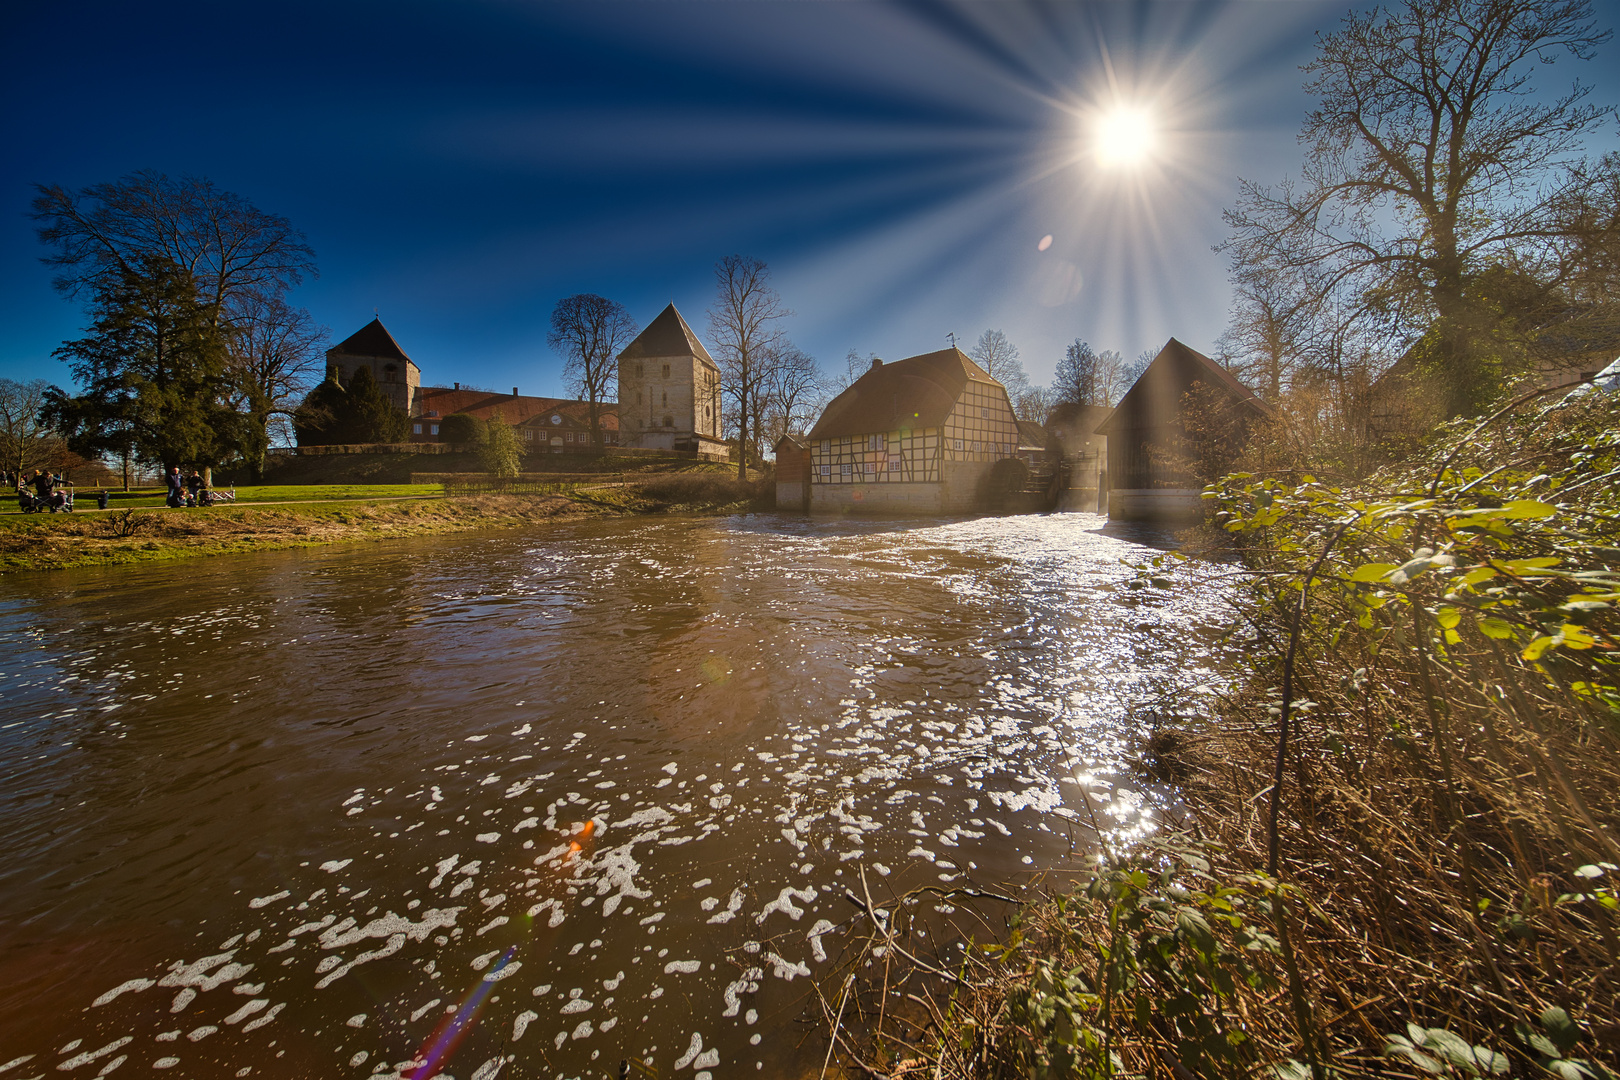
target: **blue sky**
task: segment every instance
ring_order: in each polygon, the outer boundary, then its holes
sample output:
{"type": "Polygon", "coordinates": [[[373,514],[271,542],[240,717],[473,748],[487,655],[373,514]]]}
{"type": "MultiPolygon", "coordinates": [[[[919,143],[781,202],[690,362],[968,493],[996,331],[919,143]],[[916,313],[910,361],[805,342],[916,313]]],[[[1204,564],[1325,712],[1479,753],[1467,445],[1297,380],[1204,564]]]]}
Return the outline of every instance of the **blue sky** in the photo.
{"type": "MultiPolygon", "coordinates": [[[[1299,66],[1347,8],[1342,2],[1023,4],[681,2],[545,4],[531,2],[15,4],[0,16],[0,139],[0,376],[67,380],[51,350],[83,324],[78,306],[54,293],[26,212],[34,181],[79,187],[142,169],[203,176],[296,223],[315,249],[321,274],[293,295],[341,340],[379,312],[430,383],[464,382],[559,395],[560,363],[544,344],[546,316],[559,297],[588,290],[619,299],[643,325],[672,299],[703,335],[716,258],[736,251],[766,260],[789,307],[793,340],[831,367],[851,348],[898,359],[999,327],[1019,346],[1032,379],[1044,382],[1074,336],[1132,355],[1173,335],[1206,351],[1224,327],[1227,299],[1220,215],[1242,176],[1271,181],[1298,169],[1297,129],[1307,107],[1299,66]],[[1105,170],[1085,150],[1088,117],[1118,99],[1150,105],[1163,123],[1159,157],[1138,170],[1105,170]]],[[[1604,102],[1617,99],[1614,44],[1579,72],[1604,102]]]]}

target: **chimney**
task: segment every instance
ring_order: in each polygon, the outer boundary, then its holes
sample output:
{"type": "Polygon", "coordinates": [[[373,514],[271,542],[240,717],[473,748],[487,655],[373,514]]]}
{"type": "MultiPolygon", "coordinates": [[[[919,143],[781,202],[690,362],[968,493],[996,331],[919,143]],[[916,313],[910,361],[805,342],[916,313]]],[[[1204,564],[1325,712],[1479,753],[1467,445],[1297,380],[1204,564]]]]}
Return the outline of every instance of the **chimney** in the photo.
{"type": "Polygon", "coordinates": [[[515,398],[519,396],[518,387],[514,386],[512,390],[512,396],[515,398]]]}
{"type": "Polygon", "coordinates": [[[460,383],[456,381],[453,385],[455,390],[460,391],[460,383]]]}
{"type": "Polygon", "coordinates": [[[873,357],[872,362],[871,369],[874,370],[881,367],[883,363],[882,359],[877,357],[873,357]]]}

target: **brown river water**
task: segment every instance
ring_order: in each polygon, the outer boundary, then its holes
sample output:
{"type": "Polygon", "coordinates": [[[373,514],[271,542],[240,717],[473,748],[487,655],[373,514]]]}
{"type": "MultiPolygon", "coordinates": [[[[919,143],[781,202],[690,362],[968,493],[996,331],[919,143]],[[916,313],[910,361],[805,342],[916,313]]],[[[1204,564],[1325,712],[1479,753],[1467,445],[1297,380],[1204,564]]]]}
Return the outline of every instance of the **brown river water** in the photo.
{"type": "Polygon", "coordinates": [[[1092,821],[1126,834],[1154,827],[1173,798],[1131,773],[1149,712],[1169,692],[1195,697],[1216,683],[1222,603],[1208,570],[1181,567],[1173,592],[1130,592],[1123,560],[1150,558],[1160,538],[1072,514],[962,520],[819,522],[780,517],[648,518],[124,568],[7,577],[0,592],[0,1080],[54,1076],[505,1078],[618,1076],[621,1059],[648,1061],[661,1077],[799,1076],[819,1070],[824,1044],[806,1017],[808,989],[855,911],[842,895],[860,874],[885,895],[921,884],[1016,883],[1078,867],[1092,849],[1092,821]]]}

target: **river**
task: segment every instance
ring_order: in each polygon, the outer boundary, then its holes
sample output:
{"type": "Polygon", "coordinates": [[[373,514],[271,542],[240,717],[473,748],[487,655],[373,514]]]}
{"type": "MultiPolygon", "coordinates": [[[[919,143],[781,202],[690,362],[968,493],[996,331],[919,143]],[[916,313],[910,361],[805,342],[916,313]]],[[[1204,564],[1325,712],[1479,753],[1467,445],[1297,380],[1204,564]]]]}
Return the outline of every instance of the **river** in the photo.
{"type": "Polygon", "coordinates": [[[842,891],[864,871],[873,889],[1024,880],[1081,865],[1093,818],[1125,833],[1151,828],[1172,797],[1131,773],[1148,712],[1166,691],[1195,695],[1215,684],[1219,591],[1194,567],[1175,568],[1176,590],[1130,591],[1123,560],[1153,557],[1153,534],[1122,532],[1087,514],[959,520],[824,522],[767,515],[579,521],[530,532],[388,542],[137,567],[8,576],[0,591],[0,1078],[163,1074],[190,1077],[616,1077],[621,1058],[648,1060],[666,1078],[815,1073],[823,1044],[800,1019],[829,934],[854,914],[842,891]]]}

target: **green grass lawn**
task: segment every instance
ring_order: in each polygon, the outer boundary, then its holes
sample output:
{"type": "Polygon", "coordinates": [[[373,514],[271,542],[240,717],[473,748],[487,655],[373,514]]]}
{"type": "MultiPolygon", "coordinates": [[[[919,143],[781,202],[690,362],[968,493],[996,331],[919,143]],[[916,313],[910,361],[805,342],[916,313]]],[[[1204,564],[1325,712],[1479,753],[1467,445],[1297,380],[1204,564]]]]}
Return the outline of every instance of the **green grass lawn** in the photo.
{"type": "MultiPolygon", "coordinates": [[[[269,485],[236,487],[235,505],[284,502],[328,502],[390,498],[431,498],[443,495],[443,486],[438,484],[338,484],[334,485],[269,485]]],[[[144,489],[127,492],[111,491],[110,509],[163,507],[165,495],[163,489],[144,489]]],[[[91,487],[75,488],[76,510],[81,511],[96,509],[97,489],[91,487]]],[[[20,513],[13,497],[3,502],[4,512],[20,513]]]]}

